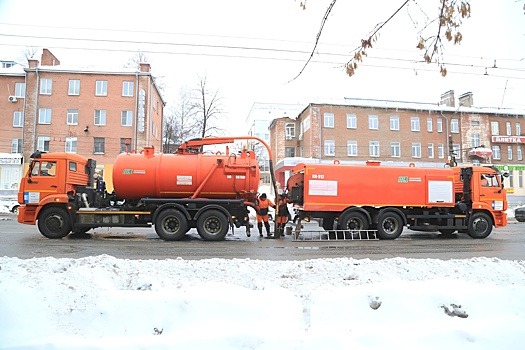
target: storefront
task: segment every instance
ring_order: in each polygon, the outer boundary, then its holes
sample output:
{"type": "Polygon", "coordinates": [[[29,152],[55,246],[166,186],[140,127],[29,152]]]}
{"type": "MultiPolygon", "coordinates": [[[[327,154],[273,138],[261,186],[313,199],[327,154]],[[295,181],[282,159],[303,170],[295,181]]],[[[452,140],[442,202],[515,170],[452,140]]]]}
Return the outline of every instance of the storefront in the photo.
{"type": "Polygon", "coordinates": [[[17,194],[20,182],[23,172],[23,156],[20,154],[0,153],[0,196],[16,196],[17,194]]]}

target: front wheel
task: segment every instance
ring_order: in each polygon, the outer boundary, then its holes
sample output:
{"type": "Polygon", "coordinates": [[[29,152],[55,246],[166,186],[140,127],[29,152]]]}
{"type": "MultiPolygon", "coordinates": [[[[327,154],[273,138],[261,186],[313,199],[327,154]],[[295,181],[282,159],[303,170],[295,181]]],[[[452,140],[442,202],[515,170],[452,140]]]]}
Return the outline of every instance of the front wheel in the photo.
{"type": "Polygon", "coordinates": [[[489,236],[492,230],[492,221],[489,215],[483,212],[477,212],[471,215],[473,216],[470,218],[467,232],[470,237],[477,239],[481,239],[485,238],[489,236]]]}
{"type": "Polygon", "coordinates": [[[183,213],[177,210],[173,209],[166,209],[159,213],[155,221],[155,228],[156,232],[161,239],[168,241],[172,241],[181,240],[186,234],[189,229],[187,220],[183,213]]]}
{"type": "Polygon", "coordinates": [[[48,238],[53,239],[60,239],[67,236],[71,230],[71,222],[68,214],[66,210],[62,208],[58,207],[47,207],[49,208],[44,208],[38,217],[38,228],[42,235],[48,238]]]}
{"type": "Polygon", "coordinates": [[[381,213],[378,218],[377,232],[379,239],[392,240],[398,238],[402,232],[404,227],[402,217],[398,214],[391,211],[386,211],[388,212],[381,213]]]}
{"type": "Polygon", "coordinates": [[[211,209],[204,212],[200,215],[197,221],[197,230],[199,234],[204,240],[215,241],[223,240],[229,230],[228,219],[224,213],[218,210],[211,209]]]}

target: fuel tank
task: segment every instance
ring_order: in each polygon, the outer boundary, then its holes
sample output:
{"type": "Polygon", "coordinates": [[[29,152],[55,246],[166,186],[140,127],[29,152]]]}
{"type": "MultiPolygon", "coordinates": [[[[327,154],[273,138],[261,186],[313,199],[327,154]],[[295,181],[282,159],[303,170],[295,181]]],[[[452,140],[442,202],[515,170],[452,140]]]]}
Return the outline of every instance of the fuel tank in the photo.
{"type": "Polygon", "coordinates": [[[198,153],[192,154],[170,154],[154,153],[154,148],[146,148],[139,153],[122,153],[117,156],[113,169],[113,187],[118,199],[134,200],[147,197],[152,198],[206,198],[235,199],[242,198],[248,201],[253,201],[256,197],[260,179],[260,171],[254,152],[244,151],[239,153],[223,154],[219,152],[215,154],[198,153]]]}

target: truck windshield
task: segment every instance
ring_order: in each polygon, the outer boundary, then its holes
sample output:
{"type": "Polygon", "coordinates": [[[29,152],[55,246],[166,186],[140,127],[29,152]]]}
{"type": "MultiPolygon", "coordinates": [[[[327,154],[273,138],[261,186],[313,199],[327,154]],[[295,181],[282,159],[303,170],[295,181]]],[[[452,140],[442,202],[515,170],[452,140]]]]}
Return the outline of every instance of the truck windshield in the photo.
{"type": "Polygon", "coordinates": [[[484,187],[499,187],[498,177],[496,175],[490,174],[481,174],[481,185],[484,187]]]}

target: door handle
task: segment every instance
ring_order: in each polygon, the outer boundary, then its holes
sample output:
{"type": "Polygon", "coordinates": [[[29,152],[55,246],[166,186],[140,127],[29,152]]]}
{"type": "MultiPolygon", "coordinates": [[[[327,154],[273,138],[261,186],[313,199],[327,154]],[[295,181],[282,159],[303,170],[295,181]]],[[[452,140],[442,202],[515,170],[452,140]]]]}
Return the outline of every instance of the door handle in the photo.
{"type": "Polygon", "coordinates": [[[53,188],[57,188],[57,185],[52,185],[49,187],[53,188]]]}

